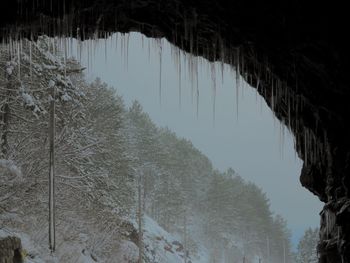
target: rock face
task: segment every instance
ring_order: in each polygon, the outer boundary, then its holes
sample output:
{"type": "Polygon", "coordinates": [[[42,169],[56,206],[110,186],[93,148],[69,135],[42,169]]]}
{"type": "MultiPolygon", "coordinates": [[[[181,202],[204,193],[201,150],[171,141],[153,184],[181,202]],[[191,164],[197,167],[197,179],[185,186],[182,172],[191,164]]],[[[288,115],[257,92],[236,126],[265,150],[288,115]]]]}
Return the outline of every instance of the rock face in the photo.
{"type": "Polygon", "coordinates": [[[0,238],[0,263],[22,263],[23,261],[21,253],[22,246],[21,245],[21,241],[19,238],[15,237],[7,237],[5,238],[0,238]]]}
{"type": "Polygon", "coordinates": [[[350,110],[350,92],[348,80],[349,58],[349,49],[344,34],[347,30],[345,20],[345,7],[328,3],[324,5],[318,1],[238,0],[227,1],[223,0],[77,0],[70,1],[62,0],[41,1],[32,0],[13,1],[0,11],[0,38],[6,41],[10,38],[33,37],[42,34],[65,36],[74,36],[78,38],[103,37],[113,32],[139,31],[150,37],[164,37],[180,48],[195,55],[199,55],[211,60],[219,60],[233,65],[249,83],[256,87],[280,120],[292,130],[296,139],[296,150],[304,162],[300,178],[302,185],[318,196],[325,204],[321,217],[321,240],[319,246],[320,262],[350,262],[350,144],[348,123],[350,110]]]}

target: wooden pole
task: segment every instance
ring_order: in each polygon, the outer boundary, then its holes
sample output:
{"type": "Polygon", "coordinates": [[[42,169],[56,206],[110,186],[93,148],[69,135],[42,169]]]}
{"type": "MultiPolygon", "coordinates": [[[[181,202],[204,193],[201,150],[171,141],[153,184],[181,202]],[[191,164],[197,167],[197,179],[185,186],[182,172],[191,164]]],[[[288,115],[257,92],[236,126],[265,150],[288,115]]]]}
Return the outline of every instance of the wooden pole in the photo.
{"type": "Polygon", "coordinates": [[[49,129],[49,167],[49,247],[52,253],[55,251],[55,180],[54,182],[55,176],[55,89],[53,85],[51,92],[50,112],[49,129]]]}
{"type": "Polygon", "coordinates": [[[143,245],[142,238],[143,240],[142,229],[142,201],[141,194],[142,196],[141,181],[141,173],[139,177],[138,190],[138,212],[139,236],[139,263],[142,263],[143,245]]]}

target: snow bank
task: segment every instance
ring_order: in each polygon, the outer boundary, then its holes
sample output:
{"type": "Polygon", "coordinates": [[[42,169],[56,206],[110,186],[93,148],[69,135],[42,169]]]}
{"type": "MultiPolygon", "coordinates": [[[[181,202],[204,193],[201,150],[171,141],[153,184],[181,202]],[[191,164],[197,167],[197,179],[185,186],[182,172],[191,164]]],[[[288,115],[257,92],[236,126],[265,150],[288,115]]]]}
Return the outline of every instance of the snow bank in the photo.
{"type": "Polygon", "coordinates": [[[132,242],[128,241],[124,241],[120,246],[118,256],[117,254],[116,262],[120,263],[124,263],[137,262],[138,260],[139,254],[139,250],[137,246],[132,242]]]}
{"type": "Polygon", "coordinates": [[[183,245],[171,234],[166,231],[155,221],[146,215],[144,218],[144,234],[143,232],[145,252],[146,262],[159,263],[167,262],[168,263],[177,263],[184,262],[184,252],[183,245]]]}

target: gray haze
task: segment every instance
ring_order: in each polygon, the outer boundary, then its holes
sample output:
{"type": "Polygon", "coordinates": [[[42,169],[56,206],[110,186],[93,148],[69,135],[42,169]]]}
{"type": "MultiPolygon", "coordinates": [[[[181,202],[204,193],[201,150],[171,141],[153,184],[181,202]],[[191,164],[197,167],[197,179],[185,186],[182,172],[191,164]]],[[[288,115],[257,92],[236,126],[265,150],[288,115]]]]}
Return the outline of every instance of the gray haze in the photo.
{"type": "Polygon", "coordinates": [[[196,80],[191,85],[189,70],[182,55],[181,80],[181,107],[179,107],[179,77],[175,60],[171,55],[170,46],[164,39],[162,43],[162,55],[161,100],[159,94],[160,60],[158,42],[146,38],[142,39],[140,34],[134,33],[127,39],[118,33],[118,42],[116,46],[116,34],[108,41],[101,40],[92,50],[90,45],[90,54],[82,52],[82,63],[88,66],[87,73],[89,78],[99,77],[117,90],[123,97],[127,106],[135,99],[139,101],[155,123],[160,126],[167,126],[181,136],[191,140],[196,147],[209,157],[215,167],[222,171],[231,167],[246,180],[254,182],[266,192],[274,212],[282,215],[287,221],[293,235],[292,241],[294,245],[306,228],[318,226],[319,220],[318,214],[321,209],[321,204],[318,199],[300,185],[299,178],[302,162],[295,154],[292,135],[285,129],[283,137],[280,125],[266,104],[256,92],[246,84],[240,90],[238,99],[239,103],[237,119],[236,91],[234,74],[225,66],[222,80],[220,63],[216,63],[216,88],[214,88],[210,67],[207,62],[199,65],[198,80],[199,100],[197,117],[196,88],[196,80]],[[213,111],[214,95],[215,93],[215,121],[213,111]]]}

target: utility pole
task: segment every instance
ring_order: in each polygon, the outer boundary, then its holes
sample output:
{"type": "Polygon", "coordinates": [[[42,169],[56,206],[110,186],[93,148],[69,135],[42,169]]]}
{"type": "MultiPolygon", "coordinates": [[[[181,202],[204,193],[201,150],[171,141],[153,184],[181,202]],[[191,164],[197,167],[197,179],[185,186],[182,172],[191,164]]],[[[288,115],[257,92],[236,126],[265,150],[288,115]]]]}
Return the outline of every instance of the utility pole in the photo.
{"type": "Polygon", "coordinates": [[[55,89],[54,85],[51,88],[50,116],[49,123],[49,180],[49,248],[53,254],[55,250],[55,179],[55,123],[55,89]]]}
{"type": "Polygon", "coordinates": [[[283,242],[283,259],[284,257],[283,263],[286,263],[286,253],[285,240],[283,242]]]}
{"type": "Polygon", "coordinates": [[[141,174],[139,175],[138,190],[138,215],[139,233],[139,259],[138,263],[142,263],[143,245],[142,238],[143,240],[142,227],[142,201],[141,194],[142,196],[141,181],[141,174]]]}

